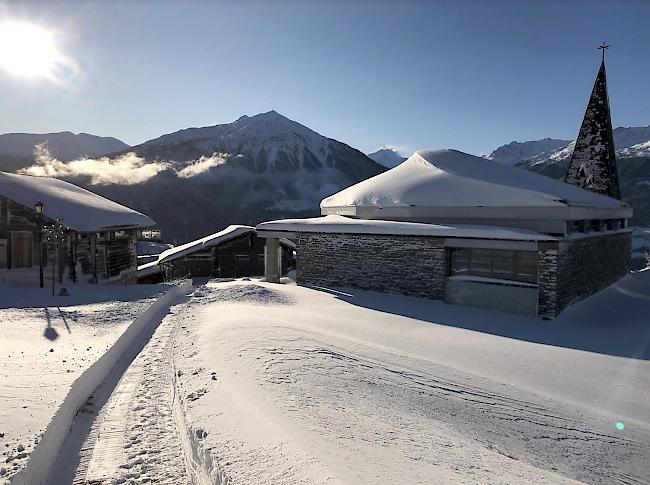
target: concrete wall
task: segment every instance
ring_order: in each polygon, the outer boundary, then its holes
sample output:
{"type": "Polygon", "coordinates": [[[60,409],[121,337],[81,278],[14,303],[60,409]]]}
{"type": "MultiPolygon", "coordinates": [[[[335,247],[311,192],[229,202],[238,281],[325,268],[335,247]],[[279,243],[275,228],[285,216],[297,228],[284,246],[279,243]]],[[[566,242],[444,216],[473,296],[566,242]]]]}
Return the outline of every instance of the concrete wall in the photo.
{"type": "Polygon", "coordinates": [[[497,284],[482,282],[447,279],[446,290],[446,302],[450,303],[494,310],[535,317],[537,308],[537,288],[533,287],[497,284]]]}
{"type": "Polygon", "coordinates": [[[447,259],[443,238],[410,236],[345,234],[297,233],[297,283],[310,285],[349,287],[435,299],[444,300],[447,259]]]}
{"type": "Polygon", "coordinates": [[[600,291],[630,272],[631,242],[631,232],[611,234],[599,234],[565,241],[540,243],[539,249],[538,308],[538,315],[544,318],[554,318],[567,306],[600,291]]]}

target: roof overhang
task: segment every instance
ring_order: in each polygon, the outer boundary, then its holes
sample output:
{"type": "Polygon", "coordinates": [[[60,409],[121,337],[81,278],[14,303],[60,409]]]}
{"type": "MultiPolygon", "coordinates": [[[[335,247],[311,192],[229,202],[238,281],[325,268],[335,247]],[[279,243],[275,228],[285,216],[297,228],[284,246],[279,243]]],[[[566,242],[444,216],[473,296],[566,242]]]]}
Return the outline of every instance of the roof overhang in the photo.
{"type": "Polygon", "coordinates": [[[301,219],[291,219],[272,221],[261,223],[256,228],[259,237],[268,238],[295,238],[298,233],[351,234],[378,235],[412,236],[423,236],[447,238],[483,239],[526,241],[557,241],[557,237],[526,229],[494,226],[466,225],[444,225],[408,222],[384,220],[362,220],[339,216],[331,215],[330,216],[301,219]]]}
{"type": "Polygon", "coordinates": [[[375,219],[390,220],[395,218],[404,220],[410,218],[418,220],[453,219],[460,221],[467,219],[540,220],[553,220],[564,221],[590,219],[608,219],[631,218],[634,210],[630,207],[608,207],[565,205],[558,206],[389,206],[385,207],[377,206],[347,206],[321,207],[321,214],[325,216],[330,215],[352,216],[361,219],[375,219]]]}

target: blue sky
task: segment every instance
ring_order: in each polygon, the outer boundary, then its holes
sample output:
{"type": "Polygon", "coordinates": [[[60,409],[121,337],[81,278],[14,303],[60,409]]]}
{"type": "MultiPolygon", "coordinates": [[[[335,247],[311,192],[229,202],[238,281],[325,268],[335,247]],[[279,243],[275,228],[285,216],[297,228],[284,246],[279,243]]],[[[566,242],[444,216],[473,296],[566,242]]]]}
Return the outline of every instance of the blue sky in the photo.
{"type": "Polygon", "coordinates": [[[612,45],[606,57],[614,126],[650,125],[650,65],[648,61],[650,2],[555,2],[551,1],[345,2],[167,2],[111,2],[1,3],[0,16],[28,20],[56,30],[60,48],[79,63],[81,73],[60,86],[44,80],[25,80],[0,72],[0,132],[45,132],[66,130],[114,136],[132,145],[186,127],[231,122],[243,114],[250,115],[273,109],[321,133],[368,152],[386,143],[408,150],[451,147],[480,155],[506,142],[546,137],[575,138],[600,60],[596,46],[604,40],[612,45]]]}

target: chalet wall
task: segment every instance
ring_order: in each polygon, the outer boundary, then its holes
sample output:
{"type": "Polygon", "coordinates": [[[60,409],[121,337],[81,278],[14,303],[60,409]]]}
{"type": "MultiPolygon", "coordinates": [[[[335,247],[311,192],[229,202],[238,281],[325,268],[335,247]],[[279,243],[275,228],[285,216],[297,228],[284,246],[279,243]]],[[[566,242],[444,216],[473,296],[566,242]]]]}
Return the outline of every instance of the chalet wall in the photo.
{"type": "Polygon", "coordinates": [[[545,318],[554,318],[566,307],[602,290],[630,272],[631,242],[631,232],[625,233],[605,234],[558,242],[540,243],[538,291],[538,316],[545,318]]]}
{"type": "Polygon", "coordinates": [[[297,233],[297,283],[306,285],[349,287],[442,300],[445,294],[445,280],[447,272],[447,261],[444,238],[411,236],[309,233],[297,233]]]}
{"type": "MultiPolygon", "coordinates": [[[[164,278],[168,280],[188,277],[235,277],[258,276],[264,274],[264,253],[265,239],[260,238],[253,234],[247,234],[224,242],[206,250],[195,252],[163,264],[164,278]]],[[[283,275],[292,267],[292,251],[283,245],[282,266],[283,275]]]]}

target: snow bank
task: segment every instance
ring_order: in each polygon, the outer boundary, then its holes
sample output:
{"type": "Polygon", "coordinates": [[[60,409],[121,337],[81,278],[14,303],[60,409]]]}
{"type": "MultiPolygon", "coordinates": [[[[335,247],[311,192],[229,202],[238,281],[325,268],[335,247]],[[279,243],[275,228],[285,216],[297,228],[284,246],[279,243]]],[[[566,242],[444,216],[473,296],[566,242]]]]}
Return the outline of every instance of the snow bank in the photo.
{"type": "Polygon", "coordinates": [[[323,217],[299,219],[289,219],[265,222],[260,224],[255,228],[260,231],[339,233],[399,235],[433,236],[446,237],[473,238],[543,241],[558,239],[534,231],[525,229],[475,225],[445,225],[375,220],[365,220],[336,215],[328,215],[323,217]]]}
{"type": "Polygon", "coordinates": [[[65,181],[47,177],[38,177],[0,172],[0,195],[32,209],[37,201],[43,201],[45,214],[50,219],[61,219],[63,224],[75,230],[85,232],[100,231],[112,228],[129,228],[154,226],[155,222],[145,215],[65,181]]]}
{"type": "Polygon", "coordinates": [[[587,206],[611,208],[622,207],[623,202],[596,194],[532,172],[450,149],[430,151],[419,151],[395,168],[354,185],[322,200],[320,208],[328,208],[352,206],[420,206],[424,207],[443,206],[508,206],[527,207],[558,206],[587,206]]]}
{"type": "Polygon", "coordinates": [[[59,451],[77,411],[107,377],[120,358],[126,351],[138,338],[147,327],[157,324],[168,311],[170,306],[181,296],[187,293],[192,284],[188,281],[172,288],[154,302],[145,312],[138,316],[110,348],[96,361],[90,366],[73,382],[65,399],[54,416],[34,450],[26,467],[11,479],[11,484],[38,485],[45,483],[49,477],[51,468],[56,460],[59,451]]]}

